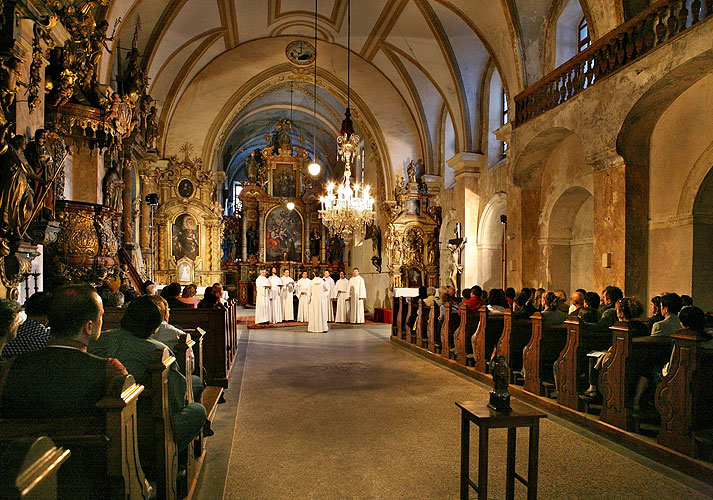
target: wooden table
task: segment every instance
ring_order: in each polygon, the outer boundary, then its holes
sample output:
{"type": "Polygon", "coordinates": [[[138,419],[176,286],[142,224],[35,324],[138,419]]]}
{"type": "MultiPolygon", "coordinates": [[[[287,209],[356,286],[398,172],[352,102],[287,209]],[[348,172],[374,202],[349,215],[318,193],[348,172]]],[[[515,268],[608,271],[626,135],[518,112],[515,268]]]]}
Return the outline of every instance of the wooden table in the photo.
{"type": "Polygon", "coordinates": [[[461,472],[460,495],[461,500],[468,500],[470,486],[478,493],[478,500],[487,500],[488,458],[488,438],[490,428],[508,428],[507,448],[506,500],[514,500],[514,480],[518,480],[526,486],[528,491],[527,500],[537,499],[537,486],[539,439],[539,419],[546,418],[546,414],[517,401],[511,401],[512,410],[509,414],[499,413],[488,407],[486,402],[463,401],[455,403],[461,410],[461,472]],[[529,451],[527,480],[515,472],[516,432],[517,427],[529,427],[529,451]],[[479,426],[478,476],[478,485],[469,478],[470,437],[470,422],[479,426]]]}

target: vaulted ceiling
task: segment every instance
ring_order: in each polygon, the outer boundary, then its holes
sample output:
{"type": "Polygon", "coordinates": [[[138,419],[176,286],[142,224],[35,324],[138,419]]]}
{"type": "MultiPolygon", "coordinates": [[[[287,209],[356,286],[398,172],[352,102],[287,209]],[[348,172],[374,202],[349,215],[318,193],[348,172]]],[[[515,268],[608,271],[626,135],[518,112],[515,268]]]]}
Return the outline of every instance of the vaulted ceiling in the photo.
{"type": "MultiPolygon", "coordinates": [[[[164,155],[174,154],[182,142],[192,142],[214,168],[237,169],[251,149],[262,145],[272,119],[293,115],[299,133],[307,138],[306,149],[312,151],[312,110],[311,67],[298,68],[288,62],[284,48],[294,39],[313,39],[315,0],[114,0],[105,8],[110,25],[118,22],[112,57],[103,57],[100,75],[103,84],[113,80],[134,37],[151,80],[149,91],[161,110],[161,143],[164,155]]],[[[356,122],[375,150],[379,149],[382,163],[399,171],[408,159],[423,158],[431,171],[437,158],[438,135],[443,128],[443,116],[451,120],[456,151],[478,151],[481,142],[479,97],[486,68],[494,64],[510,98],[543,74],[542,50],[545,31],[542,26],[567,1],[563,0],[353,0],[351,24],[352,96],[356,122]]],[[[347,0],[318,0],[318,74],[316,146],[318,155],[330,162],[334,158],[334,137],[346,104],[347,0]]],[[[595,33],[604,33],[621,21],[620,2],[608,0],[581,0],[595,33]]]]}

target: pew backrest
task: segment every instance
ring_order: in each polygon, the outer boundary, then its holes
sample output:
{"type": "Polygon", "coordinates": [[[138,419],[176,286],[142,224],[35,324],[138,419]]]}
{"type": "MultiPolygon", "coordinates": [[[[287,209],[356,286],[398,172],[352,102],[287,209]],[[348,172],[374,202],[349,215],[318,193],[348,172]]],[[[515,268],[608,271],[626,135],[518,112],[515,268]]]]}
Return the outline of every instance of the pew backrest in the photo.
{"type": "Polygon", "coordinates": [[[475,370],[480,372],[485,373],[487,369],[487,364],[500,338],[503,331],[504,321],[504,315],[500,314],[491,314],[486,305],[479,308],[479,319],[475,333],[471,336],[475,365],[475,370]]]}
{"type": "Polygon", "coordinates": [[[6,442],[0,450],[0,497],[9,500],[57,500],[57,472],[62,465],[69,457],[71,452],[55,445],[50,438],[43,436],[36,438],[32,437],[15,439],[6,442]]]}
{"type": "Polygon", "coordinates": [[[524,389],[534,394],[542,395],[542,381],[551,376],[553,364],[566,343],[566,325],[562,324],[549,327],[543,323],[543,316],[537,311],[531,316],[532,332],[530,340],[523,351],[523,368],[525,372],[524,389]]]}

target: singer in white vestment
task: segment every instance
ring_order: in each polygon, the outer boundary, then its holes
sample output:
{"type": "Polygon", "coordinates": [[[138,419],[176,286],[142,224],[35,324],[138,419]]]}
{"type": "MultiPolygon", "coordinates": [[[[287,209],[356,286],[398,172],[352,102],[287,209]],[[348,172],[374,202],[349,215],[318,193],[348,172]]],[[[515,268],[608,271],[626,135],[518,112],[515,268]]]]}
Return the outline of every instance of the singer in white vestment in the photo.
{"type": "Polygon", "coordinates": [[[340,278],[335,285],[335,293],[337,305],[336,310],[336,316],[335,321],[338,323],[348,323],[349,301],[347,300],[349,292],[349,280],[345,279],[345,272],[340,272],[340,278]]]}
{"type": "Polygon", "coordinates": [[[270,298],[271,290],[271,284],[269,280],[266,276],[266,270],[261,268],[260,273],[255,283],[256,284],[255,291],[256,297],[255,324],[266,323],[271,321],[271,302],[270,298]]]}
{"type": "Polygon", "coordinates": [[[272,270],[272,274],[269,279],[271,286],[271,306],[272,314],[271,323],[279,323],[283,321],[283,305],[281,295],[281,290],[283,286],[283,282],[277,273],[277,269],[273,266],[272,270]]]}
{"type": "Polygon", "coordinates": [[[284,313],[283,317],[284,321],[294,321],[294,306],[293,301],[295,286],[294,280],[290,277],[290,273],[288,269],[285,269],[281,280],[283,284],[282,293],[283,313],[284,313]]]}
{"type": "Polygon", "coordinates": [[[349,295],[348,300],[350,304],[349,307],[349,323],[365,323],[364,304],[366,297],[366,291],[364,279],[359,274],[359,270],[355,267],[353,270],[353,276],[349,281],[349,295]]]}
{"type": "Polygon", "coordinates": [[[309,319],[307,331],[309,332],[320,333],[328,331],[327,312],[326,313],[328,287],[327,283],[319,276],[315,275],[311,282],[309,289],[309,319]]]}
{"type": "Polygon", "coordinates": [[[324,282],[328,285],[329,289],[327,293],[327,314],[328,322],[334,322],[334,311],[332,303],[332,299],[336,297],[335,283],[333,279],[332,279],[328,270],[324,270],[324,282]]]}
{"type": "Polygon", "coordinates": [[[308,278],[307,272],[303,272],[301,278],[296,285],[296,292],[298,296],[298,305],[297,322],[309,322],[309,290],[311,282],[308,278]]]}

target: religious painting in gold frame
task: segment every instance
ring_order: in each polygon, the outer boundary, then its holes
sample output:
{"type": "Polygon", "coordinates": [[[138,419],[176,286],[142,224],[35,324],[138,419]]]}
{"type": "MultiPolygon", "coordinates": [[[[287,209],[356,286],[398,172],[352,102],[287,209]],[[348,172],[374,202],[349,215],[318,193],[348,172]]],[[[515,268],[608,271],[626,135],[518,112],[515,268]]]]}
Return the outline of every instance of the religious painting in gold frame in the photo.
{"type": "Polygon", "coordinates": [[[299,187],[296,165],[294,163],[282,162],[276,162],[274,167],[271,171],[272,178],[270,184],[271,196],[291,199],[296,198],[299,187]]]}
{"type": "Polygon", "coordinates": [[[185,257],[192,261],[198,257],[200,250],[199,240],[200,242],[199,228],[195,218],[189,214],[181,214],[176,219],[172,225],[172,253],[177,262],[185,257]]]}
{"type": "Polygon", "coordinates": [[[304,224],[302,216],[298,210],[289,210],[283,206],[279,205],[266,214],[264,227],[265,257],[265,262],[284,261],[302,262],[304,249],[303,243],[304,239],[304,224]]]}

